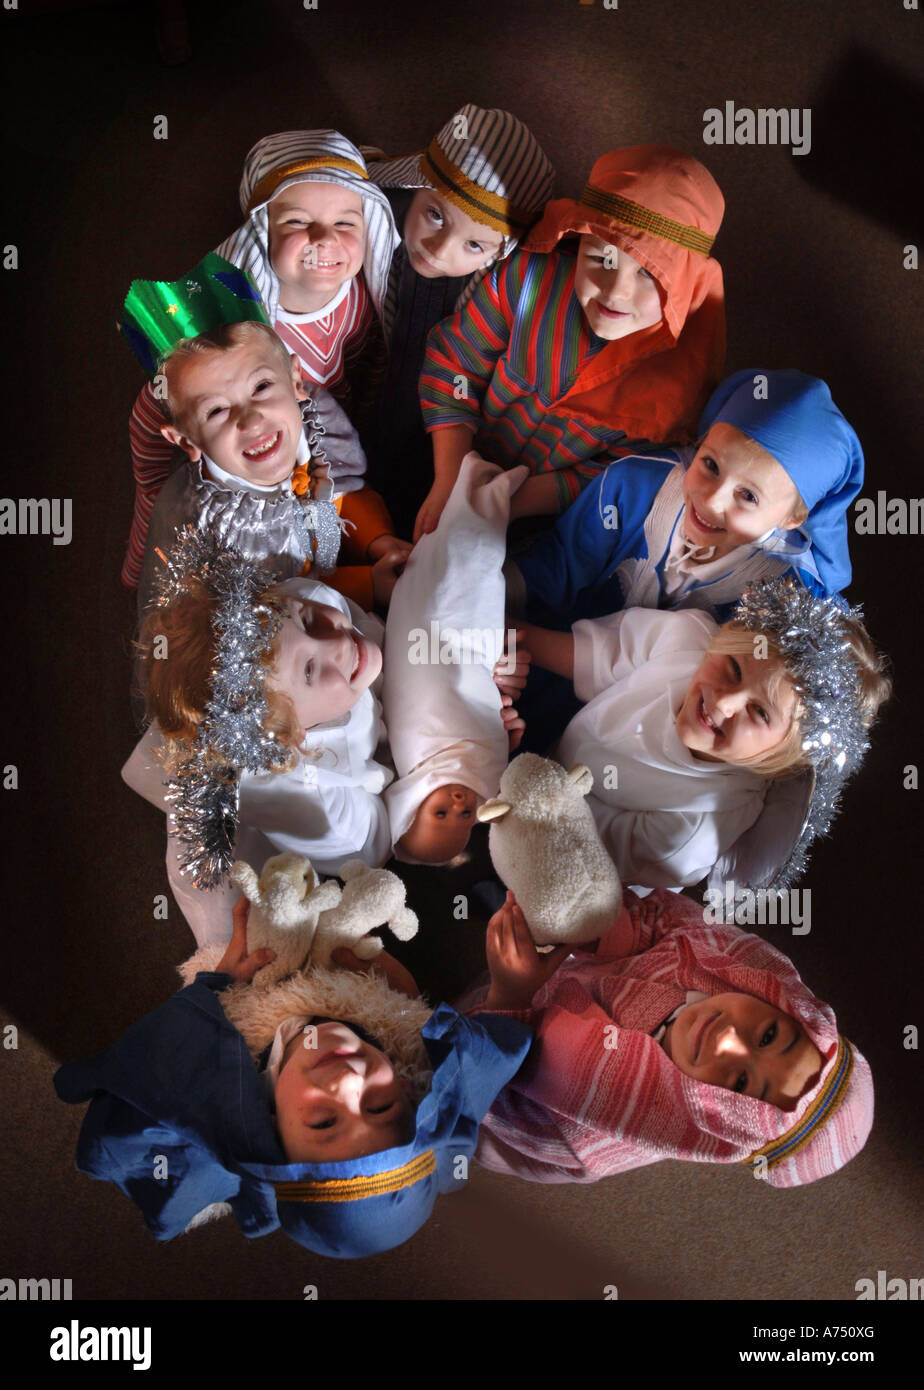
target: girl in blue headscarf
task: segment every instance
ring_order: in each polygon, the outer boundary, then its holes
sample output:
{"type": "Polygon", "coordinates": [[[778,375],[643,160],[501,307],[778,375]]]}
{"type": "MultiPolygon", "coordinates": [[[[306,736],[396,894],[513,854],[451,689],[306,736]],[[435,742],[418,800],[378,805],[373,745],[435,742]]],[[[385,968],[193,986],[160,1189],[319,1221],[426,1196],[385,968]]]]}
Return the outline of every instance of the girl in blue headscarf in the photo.
{"type": "Polygon", "coordinates": [[[749,583],[791,574],[816,597],[832,598],[851,582],[847,535],[847,509],[862,487],[864,462],[859,438],[834,403],[826,383],[795,370],[761,371],[746,369],[731,376],[715,390],[701,418],[699,446],[615,461],[560,517],[554,529],[539,538],[516,560],[534,618],[557,613],[569,620],[597,617],[630,607],[703,609],[723,623],[749,583]]]}

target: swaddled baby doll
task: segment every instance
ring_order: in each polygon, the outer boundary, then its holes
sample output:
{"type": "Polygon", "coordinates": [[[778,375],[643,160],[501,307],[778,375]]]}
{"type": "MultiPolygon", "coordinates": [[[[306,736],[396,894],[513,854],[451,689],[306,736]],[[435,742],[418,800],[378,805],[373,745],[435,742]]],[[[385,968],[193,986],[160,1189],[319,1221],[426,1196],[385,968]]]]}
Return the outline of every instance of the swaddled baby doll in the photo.
{"type": "Polygon", "coordinates": [[[502,697],[494,678],[499,663],[511,691],[519,679],[514,656],[505,668],[505,585],[502,571],[511,497],[527,475],[524,467],[505,472],[473,452],[466,457],[436,530],[419,540],[393,592],[385,634],[383,705],[397,777],[385,794],[397,858],[433,864],[450,862],[466,846],[479,804],[496,793],[511,743],[515,746],[520,726],[510,693],[502,697]]]}

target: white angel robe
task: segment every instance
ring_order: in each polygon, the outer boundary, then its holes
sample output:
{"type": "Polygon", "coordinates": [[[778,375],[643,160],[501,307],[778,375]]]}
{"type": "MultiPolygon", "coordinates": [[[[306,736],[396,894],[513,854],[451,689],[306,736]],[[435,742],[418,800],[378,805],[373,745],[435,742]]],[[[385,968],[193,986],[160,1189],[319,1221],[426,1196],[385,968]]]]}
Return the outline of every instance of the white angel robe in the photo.
{"type": "MultiPolygon", "coordinates": [[[[240,785],[239,825],[234,854],[259,871],[268,856],[289,851],[307,856],[319,875],[335,875],[346,860],[358,857],[371,867],[381,867],[391,854],[388,819],[382,793],[394,773],[375,756],[387,757],[379,696],[381,676],[345,717],[308,730],[295,767],[279,773],[243,774],[240,785]]],[[[240,894],[226,882],[213,891],[198,890],[180,868],[180,845],[169,833],[166,859],[169,884],[199,946],[228,941],[231,931],[231,906],[240,894]]],[[[149,727],[121,771],[128,786],[166,812],[164,770],[155,753],[163,737],[156,722],[149,727]]],[[[380,646],[383,638],[382,622],[318,580],[294,579],[281,586],[286,592],[337,608],[350,615],[357,630],[380,646]]]]}
{"type": "Polygon", "coordinates": [[[761,813],[768,782],[741,767],[696,758],[681,741],[674,722],[693,678],[718,627],[710,616],[695,610],[668,612],[633,607],[604,619],[580,621],[574,625],[574,687],[585,706],[569,723],[554,755],[565,767],[586,763],[595,778],[589,800],[598,828],[624,882],[651,888],[697,884],[761,813]]]}

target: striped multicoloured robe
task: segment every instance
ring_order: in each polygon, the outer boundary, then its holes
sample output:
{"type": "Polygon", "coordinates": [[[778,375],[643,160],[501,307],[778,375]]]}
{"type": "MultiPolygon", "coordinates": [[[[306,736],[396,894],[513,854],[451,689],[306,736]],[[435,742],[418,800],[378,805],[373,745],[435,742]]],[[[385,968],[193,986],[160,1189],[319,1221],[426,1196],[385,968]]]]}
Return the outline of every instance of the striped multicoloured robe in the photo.
{"type": "Polygon", "coordinates": [[[562,252],[548,255],[518,251],[495,269],[478,287],[465,309],[435,327],[429,337],[420,387],[421,407],[428,432],[462,423],[478,426],[474,447],[491,460],[509,466],[525,462],[533,474],[566,469],[559,479],[562,505],[566,507],[612,458],[651,448],[651,440],[628,437],[615,418],[609,428],[584,422],[563,401],[581,372],[607,344],[592,333],[574,291],[575,258],[562,252]]]}
{"type": "Polygon", "coordinates": [[[729,924],[705,925],[703,905],[662,888],[642,900],[627,891],[623,913],[592,955],[577,949],[534,999],[532,1009],[516,1015],[536,1027],[536,1040],[525,1065],[497,1099],[484,1120],[477,1158],[487,1167],[538,1182],[589,1182],[665,1159],[747,1164],[773,1186],[797,1186],[835,1171],[862,1149],[873,1119],[872,1081],[866,1060],[838,1033],[833,1012],[805,987],[791,962],[768,943],[729,924]],[[672,1061],[652,1035],[690,992],[753,994],[796,1018],[826,1059],[820,1078],[792,1111],[688,1077],[672,1061]]]}

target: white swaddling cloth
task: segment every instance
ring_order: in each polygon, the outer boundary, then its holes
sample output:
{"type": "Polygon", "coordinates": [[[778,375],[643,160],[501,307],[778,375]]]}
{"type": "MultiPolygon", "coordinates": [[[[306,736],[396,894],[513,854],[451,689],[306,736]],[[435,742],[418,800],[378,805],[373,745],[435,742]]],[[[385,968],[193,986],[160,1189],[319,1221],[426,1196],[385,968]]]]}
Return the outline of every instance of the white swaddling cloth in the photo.
{"type": "Polygon", "coordinates": [[[382,699],[397,778],[385,791],[393,845],[407,832],[423,800],[439,786],[458,782],[472,789],[481,802],[496,794],[508,757],[508,737],[501,720],[501,696],[492,676],[494,667],[503,654],[505,637],[505,584],[503,573],[511,497],[529,474],[524,466],[505,472],[472,450],[463,459],[458,478],[434,532],[418,541],[392,594],[386,626],[382,699]]]}

